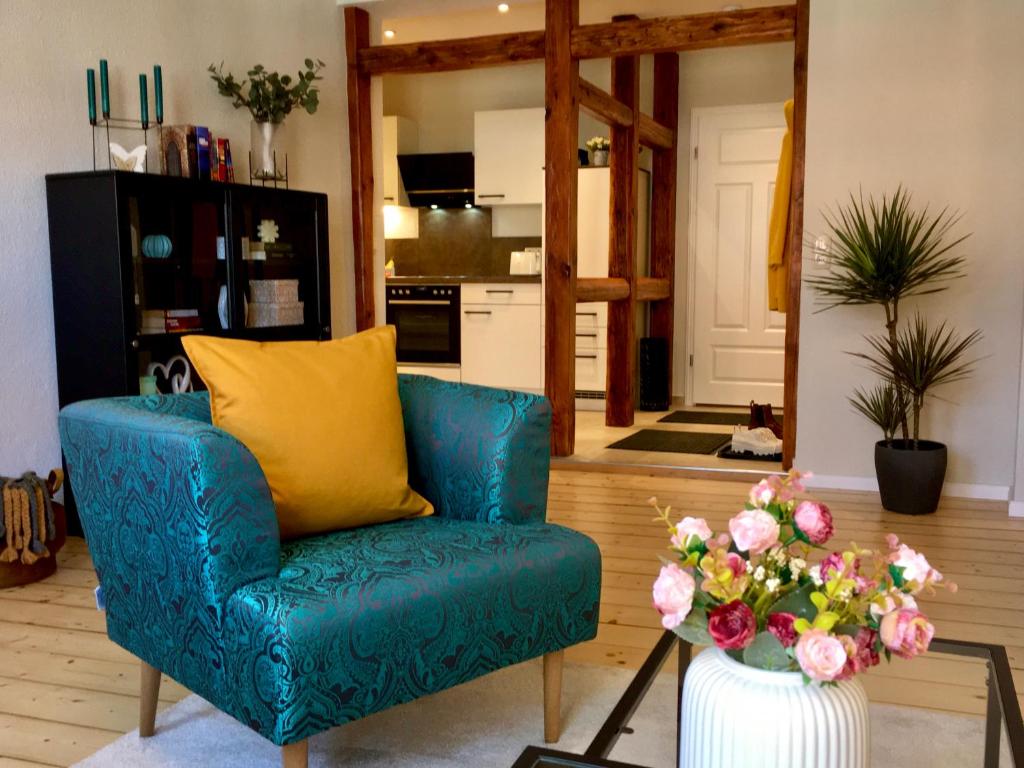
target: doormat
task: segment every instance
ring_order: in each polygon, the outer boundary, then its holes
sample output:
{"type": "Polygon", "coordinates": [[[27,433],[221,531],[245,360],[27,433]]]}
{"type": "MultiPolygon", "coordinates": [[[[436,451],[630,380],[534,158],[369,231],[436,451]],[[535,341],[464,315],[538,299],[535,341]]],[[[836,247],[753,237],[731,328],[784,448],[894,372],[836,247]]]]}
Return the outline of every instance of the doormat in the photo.
{"type": "Polygon", "coordinates": [[[749,451],[733,451],[731,447],[731,440],[717,452],[717,457],[725,459],[772,462],[782,462],[782,453],[759,455],[749,451]]]}
{"type": "Polygon", "coordinates": [[[642,429],[637,432],[608,446],[611,449],[699,454],[711,455],[720,448],[731,441],[731,436],[726,434],[677,431],[650,429],[642,429]]]}
{"type": "MultiPolygon", "coordinates": [[[[659,419],[659,422],[668,423],[708,424],[723,425],[738,425],[747,426],[749,422],[749,413],[745,411],[732,413],[711,411],[674,411],[659,419]]],[[[775,411],[774,416],[779,423],[783,423],[783,414],[775,411]]]]}

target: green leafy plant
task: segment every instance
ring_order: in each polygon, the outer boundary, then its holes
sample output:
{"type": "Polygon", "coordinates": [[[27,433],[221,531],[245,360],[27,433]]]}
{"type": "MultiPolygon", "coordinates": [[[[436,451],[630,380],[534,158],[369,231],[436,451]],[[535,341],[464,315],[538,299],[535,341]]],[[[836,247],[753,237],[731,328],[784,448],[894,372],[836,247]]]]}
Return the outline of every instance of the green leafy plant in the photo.
{"type": "Polygon", "coordinates": [[[912,327],[902,334],[899,329],[901,302],[908,298],[946,291],[951,281],[964,276],[965,257],[952,253],[969,235],[951,236],[962,215],[944,208],[935,215],[926,208],[913,210],[911,195],[900,186],[893,195],[876,198],[851,195],[848,204],[822,214],[833,243],[829,274],[807,277],[806,281],[816,292],[823,311],[841,306],[878,305],[885,311],[885,337],[868,337],[871,353],[852,353],[868,361],[869,365],[884,381],[872,390],[856,390],[850,399],[855,409],[881,428],[887,442],[894,439],[897,425],[905,442],[911,439],[908,410],[913,416],[913,448],[918,447],[920,410],[931,387],[964,379],[972,372],[972,365],[963,361],[966,350],[981,338],[978,330],[961,339],[943,324],[932,332],[919,314],[912,327]]]}
{"type": "Polygon", "coordinates": [[[307,58],[304,62],[305,69],[298,72],[295,80],[289,75],[280,75],[276,72],[268,72],[263,65],[257,64],[247,72],[248,91],[243,93],[246,82],[236,80],[231,72],[224,74],[222,61],[219,67],[211,64],[208,68],[220,94],[231,99],[235,108],[247,108],[257,122],[281,123],[294,107],[300,107],[310,114],[315,114],[319,104],[319,91],[314,82],[322,79],[318,73],[325,66],[324,62],[307,58]]]}

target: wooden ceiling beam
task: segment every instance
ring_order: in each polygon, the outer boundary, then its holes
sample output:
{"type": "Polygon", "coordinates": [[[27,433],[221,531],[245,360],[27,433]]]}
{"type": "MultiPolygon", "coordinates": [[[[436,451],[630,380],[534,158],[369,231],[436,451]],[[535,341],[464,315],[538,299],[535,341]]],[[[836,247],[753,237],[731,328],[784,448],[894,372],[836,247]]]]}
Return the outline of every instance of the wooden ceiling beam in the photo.
{"type": "Polygon", "coordinates": [[[633,110],[627,105],[616,99],[602,89],[586,80],[581,78],[579,82],[579,103],[580,107],[596,118],[609,125],[630,126],[634,119],[633,110]]]}
{"type": "Polygon", "coordinates": [[[360,49],[358,61],[361,73],[369,75],[425,73],[491,67],[545,59],[545,31],[531,31],[527,32],[489,35],[448,40],[372,46],[360,49]]]}
{"type": "Polygon", "coordinates": [[[795,40],[796,5],[780,5],[749,9],[582,25],[573,30],[571,38],[572,55],[579,59],[584,59],[683,51],[707,48],[789,41],[795,40]]]}
{"type": "Polygon", "coordinates": [[[592,277],[588,278],[581,277],[576,279],[576,299],[577,303],[590,302],[607,302],[627,299],[630,294],[629,283],[623,278],[592,277]]]}
{"type": "Polygon", "coordinates": [[[658,122],[652,117],[641,113],[639,122],[640,143],[653,149],[672,149],[675,145],[674,130],[658,122]]]}

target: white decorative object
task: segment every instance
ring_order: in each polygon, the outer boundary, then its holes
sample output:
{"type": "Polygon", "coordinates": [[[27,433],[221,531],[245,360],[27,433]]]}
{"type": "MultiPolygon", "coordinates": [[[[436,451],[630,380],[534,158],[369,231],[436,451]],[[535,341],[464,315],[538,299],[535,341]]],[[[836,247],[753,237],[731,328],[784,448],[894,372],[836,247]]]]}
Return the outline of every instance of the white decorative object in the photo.
{"type": "Polygon", "coordinates": [[[828,686],[805,683],[800,672],[774,672],[739,664],[719,648],[708,648],[696,656],[687,668],[681,707],[679,768],[788,768],[802,766],[817,768],[868,768],[870,751],[868,704],[865,692],[856,678],[828,686]]]}
{"type": "Polygon", "coordinates": [[[258,179],[283,179],[286,153],[284,149],[284,124],[280,123],[252,121],[250,134],[252,158],[252,175],[258,179]]]}
{"type": "Polygon", "coordinates": [[[736,425],[732,434],[731,448],[733,452],[750,452],[756,455],[773,455],[782,452],[782,440],[776,437],[770,428],[763,427],[752,429],[736,425]]]}
{"type": "Polygon", "coordinates": [[[128,171],[140,173],[144,172],[147,147],[144,145],[140,145],[129,152],[117,142],[109,142],[110,153],[116,170],[124,171],[128,171]]]}
{"type": "Polygon", "coordinates": [[[261,242],[266,243],[275,243],[279,235],[279,228],[274,219],[262,219],[260,223],[257,227],[257,232],[261,242]]]}
{"type": "Polygon", "coordinates": [[[180,355],[175,355],[164,364],[154,362],[149,364],[146,370],[146,375],[153,376],[159,373],[169,382],[173,393],[177,394],[194,391],[191,379],[191,367],[187,359],[180,355]],[[175,366],[180,363],[182,372],[171,373],[175,366]]]}
{"type": "Polygon", "coordinates": [[[226,285],[221,285],[219,290],[217,308],[218,316],[222,329],[229,329],[227,300],[227,292],[226,285]]]}

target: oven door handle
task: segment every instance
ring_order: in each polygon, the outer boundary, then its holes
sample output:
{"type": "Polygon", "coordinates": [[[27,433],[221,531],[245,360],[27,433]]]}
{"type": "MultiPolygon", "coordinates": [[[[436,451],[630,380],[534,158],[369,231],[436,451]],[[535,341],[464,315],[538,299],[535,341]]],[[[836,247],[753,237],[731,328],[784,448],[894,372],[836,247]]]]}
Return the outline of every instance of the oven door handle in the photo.
{"type": "Polygon", "coordinates": [[[398,299],[388,299],[387,304],[392,305],[417,306],[451,306],[452,302],[448,300],[420,300],[398,299]]]}

